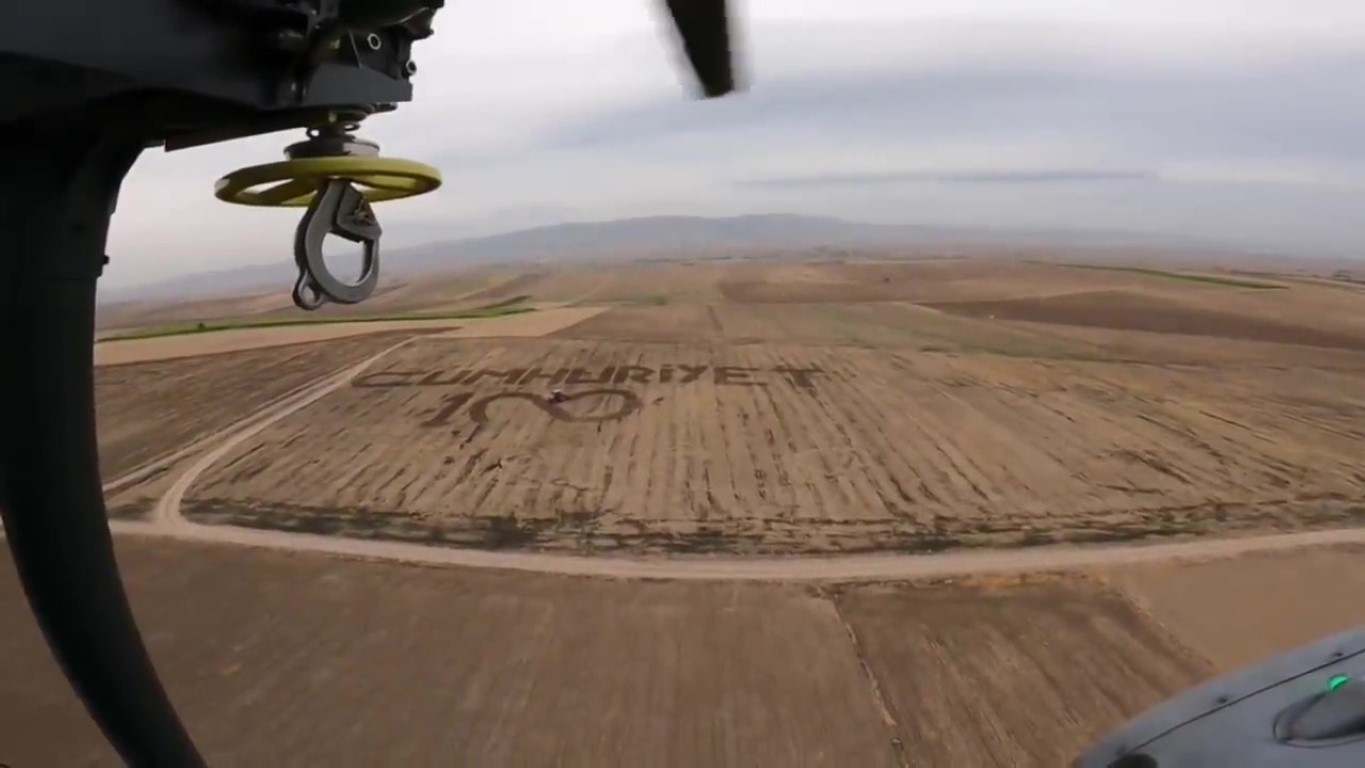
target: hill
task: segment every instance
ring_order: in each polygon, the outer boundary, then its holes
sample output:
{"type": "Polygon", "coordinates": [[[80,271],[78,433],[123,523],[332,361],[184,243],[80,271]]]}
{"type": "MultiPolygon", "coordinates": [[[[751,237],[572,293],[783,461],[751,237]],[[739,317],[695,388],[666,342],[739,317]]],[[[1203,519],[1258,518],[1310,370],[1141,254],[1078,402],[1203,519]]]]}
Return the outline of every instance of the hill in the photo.
{"type": "MultiPolygon", "coordinates": [[[[383,273],[386,278],[404,279],[489,264],[520,264],[581,259],[635,259],[772,249],[887,246],[1009,250],[1036,248],[1223,250],[1216,244],[1185,238],[1118,232],[1055,230],[1017,230],[874,224],[836,218],[780,214],[721,217],[661,216],[604,221],[564,223],[481,237],[431,243],[384,252],[383,273]]],[[[153,300],[200,299],[287,288],[294,279],[294,264],[281,261],[177,277],[159,282],[100,292],[102,305],[153,300]]]]}

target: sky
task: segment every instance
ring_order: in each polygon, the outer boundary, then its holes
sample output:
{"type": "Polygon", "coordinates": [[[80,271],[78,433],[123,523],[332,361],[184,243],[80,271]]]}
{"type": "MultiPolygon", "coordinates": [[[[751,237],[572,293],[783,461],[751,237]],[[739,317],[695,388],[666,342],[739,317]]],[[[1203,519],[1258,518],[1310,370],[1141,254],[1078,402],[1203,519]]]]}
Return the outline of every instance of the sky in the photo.
{"type": "MultiPolygon", "coordinates": [[[[420,160],[440,168],[445,185],[433,194],[377,206],[388,248],[562,222],[667,214],[806,213],[875,222],[959,226],[1098,229],[1192,236],[1286,254],[1365,256],[1365,48],[1365,3],[1349,0],[733,0],[743,93],[701,102],[657,2],[646,0],[450,0],[436,18],[437,34],[415,46],[414,101],[366,122],[360,135],[380,143],[384,155],[420,160]]],[[[292,131],[171,153],[152,148],[127,178],[111,228],[106,285],[128,286],[186,274],[291,259],[292,235],[300,211],[232,206],[212,197],[213,181],[234,168],[282,159],[283,146],[302,137],[292,131]]]]}

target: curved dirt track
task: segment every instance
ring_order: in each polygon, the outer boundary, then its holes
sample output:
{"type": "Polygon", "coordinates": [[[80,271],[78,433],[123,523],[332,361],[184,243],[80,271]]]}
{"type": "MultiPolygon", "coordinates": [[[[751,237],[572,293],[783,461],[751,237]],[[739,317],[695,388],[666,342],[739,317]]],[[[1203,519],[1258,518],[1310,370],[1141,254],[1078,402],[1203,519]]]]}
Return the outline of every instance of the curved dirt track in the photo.
{"type": "Polygon", "coordinates": [[[149,522],[110,521],[114,532],[431,565],[488,568],[589,577],[691,580],[847,581],[911,579],[1038,570],[1065,570],[1166,560],[1192,560],[1230,557],[1253,552],[1345,543],[1365,543],[1365,528],[1330,530],[1225,539],[1206,539],[1148,545],[1092,546],[1052,546],[1021,549],[960,551],[928,555],[894,554],[745,558],[723,557],[649,558],[566,555],[462,549],[194,523],[183,516],[180,506],[186,492],[203,473],[235,448],[273,424],[336,391],[381,358],[412,339],[398,343],[361,362],[270,405],[222,434],[221,440],[182,471],[156,505],[149,522]]]}

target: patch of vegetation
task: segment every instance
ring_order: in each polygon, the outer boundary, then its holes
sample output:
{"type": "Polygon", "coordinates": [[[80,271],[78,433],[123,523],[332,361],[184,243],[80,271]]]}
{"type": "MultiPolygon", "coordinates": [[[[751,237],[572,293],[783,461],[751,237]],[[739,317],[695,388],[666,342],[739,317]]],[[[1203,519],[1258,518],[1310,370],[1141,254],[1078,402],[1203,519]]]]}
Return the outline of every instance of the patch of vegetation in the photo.
{"type": "Polygon", "coordinates": [[[100,338],[97,343],[198,334],[229,330],[336,324],[341,323],[370,323],[400,321],[444,321],[460,319],[485,319],[534,311],[533,307],[523,305],[531,296],[523,295],[491,304],[452,313],[306,317],[273,318],[254,320],[235,320],[216,322],[195,322],[144,329],[100,338]]]}
{"type": "Polygon", "coordinates": [[[908,554],[932,554],[955,549],[969,548],[971,545],[959,538],[943,533],[933,532],[907,536],[898,541],[895,548],[899,551],[908,554]]]}
{"type": "Polygon", "coordinates": [[[130,501],[108,505],[107,514],[110,519],[117,520],[146,520],[150,515],[156,502],[151,499],[139,499],[130,501]]]}
{"type": "Polygon", "coordinates": [[[515,307],[529,301],[533,297],[528,294],[521,294],[510,298],[482,306],[469,310],[469,312],[491,312],[515,307]]]}
{"type": "Polygon", "coordinates": [[[489,549],[525,548],[535,543],[540,537],[541,529],[546,526],[521,521],[512,515],[487,518],[483,520],[483,536],[482,545],[489,549]]]}
{"type": "Polygon", "coordinates": [[[1168,279],[1219,285],[1241,288],[1264,290],[1282,290],[1289,287],[1281,284],[1247,280],[1231,277],[1194,273],[1173,272],[1153,268],[1069,263],[1061,265],[1069,268],[1131,273],[1168,279]]]}
{"type": "Polygon", "coordinates": [[[669,304],[670,300],[669,296],[665,294],[648,294],[650,295],[633,296],[617,300],[617,303],[628,306],[663,306],[669,304]]]}

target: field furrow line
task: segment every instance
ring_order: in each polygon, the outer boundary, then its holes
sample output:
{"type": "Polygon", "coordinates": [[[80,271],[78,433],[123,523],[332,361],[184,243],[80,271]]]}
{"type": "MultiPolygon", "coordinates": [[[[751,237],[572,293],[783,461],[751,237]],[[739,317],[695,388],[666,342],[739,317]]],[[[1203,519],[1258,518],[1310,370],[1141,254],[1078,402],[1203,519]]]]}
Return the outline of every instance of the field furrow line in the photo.
{"type": "Polygon", "coordinates": [[[853,485],[847,474],[855,456],[849,452],[850,442],[837,423],[827,418],[811,418],[809,414],[826,412],[823,400],[832,397],[848,397],[848,387],[844,383],[855,375],[826,358],[821,360],[821,366],[830,372],[821,379],[829,382],[815,397],[805,398],[788,389],[783,392],[783,401],[790,404],[792,414],[802,416],[793,422],[807,428],[810,439],[808,443],[813,449],[806,452],[808,466],[818,467],[819,476],[812,478],[823,499],[820,519],[845,523],[862,516],[858,512],[864,505],[857,490],[853,485]]]}
{"type": "MultiPolygon", "coordinates": [[[[655,496],[652,500],[649,519],[657,525],[668,520],[677,518],[676,510],[689,508],[695,503],[689,481],[692,468],[691,459],[696,441],[693,430],[692,407],[689,400],[691,394],[680,390],[661,390],[658,396],[648,402],[647,406],[652,412],[660,433],[666,441],[652,446],[650,464],[655,496]]],[[[677,356],[675,346],[663,351],[672,359],[677,356]]]]}
{"type": "Polygon", "coordinates": [[[885,470],[887,482],[895,489],[896,496],[914,508],[907,516],[921,525],[929,525],[938,515],[941,497],[928,484],[933,470],[926,468],[927,460],[932,451],[926,443],[924,427],[917,414],[937,407],[937,395],[919,380],[899,381],[885,374],[895,372],[880,362],[866,361],[859,387],[867,393],[857,399],[871,438],[882,445],[881,459],[877,464],[885,470]],[[885,405],[875,410],[872,403],[885,405]]]}
{"type": "MultiPolygon", "coordinates": [[[[649,478],[646,497],[642,501],[644,508],[643,517],[657,525],[670,518],[671,502],[679,497],[675,476],[674,454],[683,443],[679,433],[680,422],[686,422],[686,414],[680,421],[678,406],[679,393],[667,391],[657,384],[640,389],[644,403],[640,412],[631,417],[631,428],[637,431],[647,431],[645,455],[640,460],[642,469],[649,478]]],[[[660,352],[667,355],[672,351],[666,348],[649,357],[642,355],[636,364],[645,365],[668,362],[660,359],[660,352]]]]}
{"type": "MultiPolygon", "coordinates": [[[[618,431],[623,434],[624,450],[610,459],[614,465],[613,480],[620,488],[613,505],[626,517],[634,518],[649,515],[651,489],[654,484],[648,473],[649,459],[647,453],[651,448],[646,429],[649,408],[645,407],[620,422],[612,422],[608,428],[618,431]]],[[[624,365],[634,365],[640,362],[638,358],[627,357],[628,348],[612,346],[610,355],[597,354],[593,359],[601,360],[617,369],[624,365]]]]}
{"type": "MultiPolygon", "coordinates": [[[[756,387],[735,387],[728,390],[718,390],[717,395],[724,391],[729,406],[717,408],[719,415],[721,450],[729,477],[730,486],[727,517],[743,522],[766,517],[766,501],[758,495],[755,480],[755,468],[748,445],[752,432],[758,426],[753,414],[744,404],[752,398],[752,390],[756,387]]],[[[738,362],[749,364],[755,362],[748,354],[738,362]]]]}
{"type": "MultiPolygon", "coordinates": [[[[749,462],[753,469],[755,489],[760,504],[752,516],[764,522],[782,518],[785,510],[794,508],[797,503],[785,468],[781,449],[772,428],[777,423],[774,417],[772,397],[765,391],[774,388],[770,386],[761,388],[748,388],[743,404],[752,414],[752,422],[745,431],[745,442],[749,462]]],[[[770,370],[787,362],[772,348],[757,348],[753,362],[758,368],[770,370]]]]}
{"type": "Polygon", "coordinates": [[[697,507],[689,511],[693,520],[699,523],[708,523],[714,518],[722,518],[729,513],[734,497],[734,484],[726,457],[725,434],[720,412],[721,406],[720,397],[715,384],[699,382],[695,391],[702,404],[700,418],[697,419],[700,433],[699,462],[700,474],[693,477],[696,484],[694,496],[697,507]]]}
{"type": "Polygon", "coordinates": [[[999,497],[999,491],[992,487],[991,479],[977,465],[962,446],[961,439],[969,433],[980,432],[982,419],[970,406],[962,402],[940,382],[926,382],[926,387],[938,397],[941,407],[921,410],[921,422],[928,428],[930,445],[933,451],[942,461],[946,473],[956,492],[955,497],[962,506],[956,508],[964,514],[969,509],[981,509],[999,497]]]}
{"type": "MultiPolygon", "coordinates": [[[[1143,421],[1142,413],[1135,405],[1140,398],[1102,377],[1091,377],[1078,372],[1071,375],[1074,382],[1065,402],[1057,407],[1069,412],[1078,428],[1055,434],[1057,447],[1069,454],[1071,466],[1083,468],[1092,484],[1081,493],[1090,502],[1066,505],[1071,509],[1106,508],[1136,504],[1149,505],[1159,497],[1178,498],[1183,488],[1188,487],[1188,479],[1177,480],[1170,473],[1154,472],[1152,467],[1137,462],[1137,456],[1165,467],[1171,441],[1155,437],[1156,427],[1143,421]],[[1107,499],[1126,485],[1147,495],[1142,498],[1107,499]],[[1119,399],[1130,401],[1127,407],[1115,409],[1114,404],[1119,399]],[[1093,392],[1105,392],[1103,403],[1094,401],[1093,392]],[[1132,482],[1132,473],[1135,469],[1145,476],[1132,482]]],[[[1182,477],[1191,468],[1181,467],[1182,477]]]]}
{"type": "Polygon", "coordinates": [[[912,508],[916,500],[895,477],[891,465],[900,455],[899,449],[884,437],[882,426],[885,422],[885,413],[897,410],[897,397],[887,400],[877,397],[875,402],[886,405],[881,412],[873,412],[871,404],[874,387],[870,387],[865,374],[870,366],[866,359],[859,359],[859,377],[856,388],[850,386],[829,404],[824,397],[812,397],[826,417],[836,424],[852,456],[866,456],[868,460],[858,461],[856,471],[863,478],[864,502],[868,511],[877,510],[880,514],[866,514],[867,518],[915,518],[912,508]]]}
{"type": "MultiPolygon", "coordinates": [[[[960,430],[947,428],[943,423],[943,418],[960,419],[953,406],[957,404],[912,362],[899,354],[888,355],[888,363],[901,372],[909,374],[919,407],[913,409],[915,426],[923,435],[925,471],[932,472],[940,484],[933,491],[956,515],[974,516],[973,512],[985,499],[978,484],[973,483],[963,472],[955,450],[949,450],[954,437],[960,430]]],[[[943,362],[936,357],[933,362],[935,366],[941,366],[943,362]]]]}
{"type": "Polygon", "coordinates": [[[803,454],[812,449],[806,435],[798,436],[789,417],[789,401],[793,399],[792,393],[769,387],[762,390],[773,420],[767,431],[773,435],[771,443],[775,463],[780,467],[790,494],[791,504],[778,512],[780,518],[790,523],[807,516],[817,518],[828,518],[825,502],[801,461],[803,454]]]}
{"type": "Polygon", "coordinates": [[[907,381],[895,375],[904,371],[883,362],[871,370],[871,376],[864,378],[889,406],[879,416],[884,431],[896,447],[895,456],[899,457],[906,472],[898,481],[904,483],[906,492],[916,498],[919,509],[914,517],[919,524],[929,524],[954,500],[954,493],[948,473],[934,463],[933,438],[919,417],[925,409],[937,407],[934,394],[917,377],[907,381]]]}
{"type": "MultiPolygon", "coordinates": [[[[641,408],[622,421],[610,423],[609,429],[628,431],[635,442],[627,452],[604,455],[604,461],[616,462],[615,456],[627,455],[629,462],[628,475],[639,478],[639,492],[630,506],[624,508],[625,516],[647,520],[656,525],[669,518],[665,503],[670,496],[666,457],[660,454],[671,444],[671,425],[663,416],[664,409],[659,408],[653,383],[634,388],[642,402],[641,408]]],[[[654,347],[635,349],[626,365],[641,368],[649,368],[657,351],[654,347]]]]}

